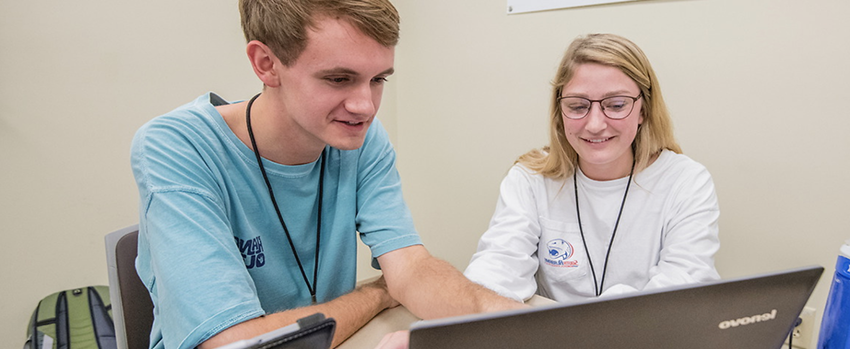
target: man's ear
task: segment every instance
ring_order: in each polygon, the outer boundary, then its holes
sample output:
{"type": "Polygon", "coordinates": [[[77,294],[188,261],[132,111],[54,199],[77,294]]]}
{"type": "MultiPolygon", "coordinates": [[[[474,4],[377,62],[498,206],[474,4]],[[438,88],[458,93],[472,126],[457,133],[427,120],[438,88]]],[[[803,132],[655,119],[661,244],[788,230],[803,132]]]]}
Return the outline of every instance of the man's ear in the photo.
{"type": "Polygon", "coordinates": [[[279,76],[276,67],[282,64],[269,47],[261,42],[256,40],[252,40],[247,45],[246,52],[253,69],[258,78],[267,86],[272,87],[278,87],[280,84],[279,76]]]}

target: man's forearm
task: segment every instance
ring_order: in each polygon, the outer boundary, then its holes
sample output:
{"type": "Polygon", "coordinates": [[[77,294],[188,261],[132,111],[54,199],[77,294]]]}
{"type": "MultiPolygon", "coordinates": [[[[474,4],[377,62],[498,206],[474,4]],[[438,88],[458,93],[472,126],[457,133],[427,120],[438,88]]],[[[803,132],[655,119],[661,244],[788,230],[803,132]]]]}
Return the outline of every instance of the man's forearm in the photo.
{"type": "Polygon", "coordinates": [[[406,301],[405,306],[413,313],[423,318],[436,318],[518,308],[523,306],[522,304],[510,299],[502,297],[492,291],[470,281],[461,273],[449,263],[433,257],[429,266],[423,268],[416,281],[417,286],[406,288],[407,295],[396,295],[406,301]]]}
{"type": "Polygon", "coordinates": [[[358,330],[380,312],[398,304],[390,297],[382,278],[374,282],[362,285],[353,291],[329,302],[311,306],[293,309],[256,318],[233,326],[219,333],[200,345],[199,349],[206,349],[213,348],[239,340],[250,338],[294,323],[299,319],[317,313],[321,313],[328,317],[334,318],[337,323],[332,346],[336,347],[358,330]]]}
{"type": "Polygon", "coordinates": [[[470,281],[459,271],[450,264],[432,256],[421,246],[413,246],[408,248],[388,253],[385,260],[379,260],[387,278],[390,294],[414,314],[424,319],[428,319],[492,311],[522,308],[526,305],[501,296],[494,292],[470,281]],[[405,254],[389,255],[397,252],[405,254]]]}

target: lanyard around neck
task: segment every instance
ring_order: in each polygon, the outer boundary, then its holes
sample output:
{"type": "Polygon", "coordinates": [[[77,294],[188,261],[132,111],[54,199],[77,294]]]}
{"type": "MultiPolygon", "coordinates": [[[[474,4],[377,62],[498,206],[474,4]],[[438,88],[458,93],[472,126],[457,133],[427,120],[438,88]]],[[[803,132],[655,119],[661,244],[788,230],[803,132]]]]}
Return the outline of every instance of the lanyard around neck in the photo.
{"type": "Polygon", "coordinates": [[[317,304],[317,276],[320,246],[322,216],[323,186],[326,155],[324,149],[321,155],[319,183],[318,188],[318,196],[317,198],[318,204],[316,242],[316,251],[315,255],[313,279],[312,284],[309,281],[301,261],[296,250],[290,233],[283,219],[261,157],[256,143],[251,124],[251,108],[254,102],[261,94],[257,94],[248,102],[246,110],[246,119],[247,127],[252,146],[261,172],[263,177],[276,213],[282,227],[286,235],[289,245],[297,263],[304,281],[311,295],[312,304],[317,304]]]}
{"type": "Polygon", "coordinates": [[[595,295],[600,296],[604,289],[604,282],[611,250],[620,220],[633,175],[634,171],[634,161],[631,169],[623,198],[608,246],[606,254],[601,278],[601,282],[597,282],[597,277],[593,265],[589,250],[586,241],[582,226],[579,205],[579,201],[577,181],[578,166],[574,171],[573,175],[576,206],[576,214],[581,236],[585,251],[587,255],[589,264],[593,278],[595,295]]]}

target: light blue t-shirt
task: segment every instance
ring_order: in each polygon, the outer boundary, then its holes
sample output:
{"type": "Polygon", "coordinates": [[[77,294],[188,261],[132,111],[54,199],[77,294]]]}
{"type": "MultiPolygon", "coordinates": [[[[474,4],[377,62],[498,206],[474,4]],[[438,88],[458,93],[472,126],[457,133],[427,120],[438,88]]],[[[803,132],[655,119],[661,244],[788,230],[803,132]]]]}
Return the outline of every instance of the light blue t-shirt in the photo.
{"type": "MultiPolygon", "coordinates": [[[[270,200],[268,191],[252,150],[237,138],[214,107],[228,103],[215,94],[208,93],[177,109],[154,119],[138,130],[132,144],[132,166],[140,194],[140,230],[137,269],[155,304],[151,348],[192,348],[230,326],[262,315],[311,304],[311,297],[270,200]]],[[[402,195],[399,176],[395,166],[395,153],[380,122],[376,119],[371,126],[361,148],[347,151],[326,147],[326,157],[318,278],[316,286],[318,302],[329,301],[352,290],[355,284],[357,231],[376,257],[393,250],[421,243],[402,195]]],[[[291,235],[305,272],[312,284],[316,249],[317,196],[321,161],[295,166],[282,165],[263,159],[264,164],[283,218],[291,235]]]]}

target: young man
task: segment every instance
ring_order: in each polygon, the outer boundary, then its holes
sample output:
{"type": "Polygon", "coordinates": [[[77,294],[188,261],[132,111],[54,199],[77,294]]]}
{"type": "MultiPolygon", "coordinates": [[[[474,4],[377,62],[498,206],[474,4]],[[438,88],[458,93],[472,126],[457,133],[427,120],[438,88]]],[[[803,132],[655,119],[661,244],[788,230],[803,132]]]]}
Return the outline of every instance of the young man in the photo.
{"type": "Polygon", "coordinates": [[[401,193],[394,152],[379,121],[375,119],[386,78],[393,73],[394,49],[398,39],[398,14],[388,0],[243,0],[239,3],[249,59],[265,90],[247,102],[229,103],[212,92],[148,123],[137,132],[132,148],[133,169],[140,192],[140,233],[137,269],[156,306],[151,348],[211,348],[283,327],[304,316],[319,312],[337,320],[336,346],[384,309],[402,304],[423,319],[523,306],[470,282],[447,263],[432,257],[422,246],[401,193]],[[355,289],[356,232],[371,249],[384,274],[379,280],[355,289]]]}

